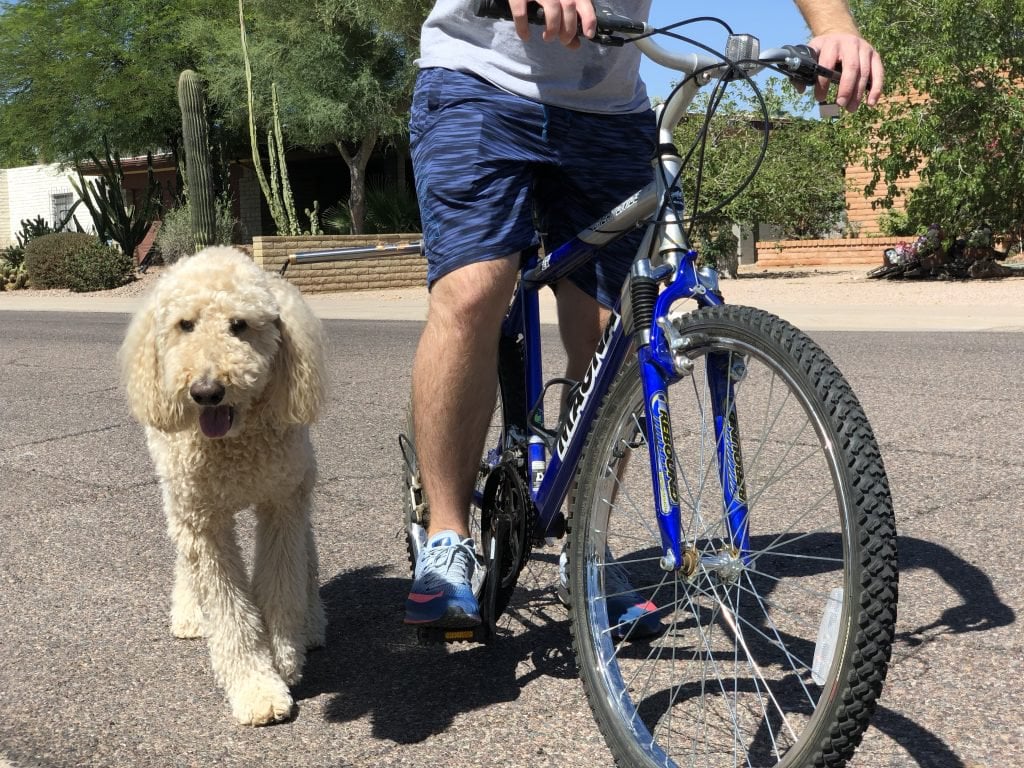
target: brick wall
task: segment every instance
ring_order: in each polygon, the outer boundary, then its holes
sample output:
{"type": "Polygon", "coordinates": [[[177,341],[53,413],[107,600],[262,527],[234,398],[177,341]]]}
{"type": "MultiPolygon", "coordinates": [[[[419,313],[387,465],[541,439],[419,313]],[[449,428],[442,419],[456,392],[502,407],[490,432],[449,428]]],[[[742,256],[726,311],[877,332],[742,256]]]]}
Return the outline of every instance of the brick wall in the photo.
{"type": "MultiPolygon", "coordinates": [[[[862,165],[854,165],[846,167],[846,201],[847,219],[861,237],[880,234],[879,219],[886,213],[886,209],[879,207],[872,207],[872,203],[881,199],[885,193],[885,186],[882,181],[873,187],[872,194],[865,196],[864,191],[871,180],[871,172],[862,165]]],[[[907,194],[919,183],[919,176],[915,171],[909,178],[897,180],[896,185],[902,194],[894,200],[893,210],[903,210],[906,205],[907,194]]]]}
{"type": "Polygon", "coordinates": [[[853,239],[792,240],[757,242],[757,265],[763,268],[822,266],[842,267],[849,266],[881,266],[884,258],[883,253],[886,248],[893,247],[899,243],[913,241],[914,237],[891,238],[864,237],[853,239]]]}
{"type": "MultiPolygon", "coordinates": [[[[290,264],[286,272],[287,279],[306,293],[315,293],[392,288],[420,287],[426,284],[427,265],[424,256],[416,255],[387,255],[362,257],[356,260],[308,264],[290,264]]],[[[290,237],[253,237],[252,249],[254,261],[268,271],[279,271],[291,253],[351,246],[380,245],[386,243],[409,243],[420,240],[419,234],[397,234],[393,235],[333,235],[290,237]]]]}

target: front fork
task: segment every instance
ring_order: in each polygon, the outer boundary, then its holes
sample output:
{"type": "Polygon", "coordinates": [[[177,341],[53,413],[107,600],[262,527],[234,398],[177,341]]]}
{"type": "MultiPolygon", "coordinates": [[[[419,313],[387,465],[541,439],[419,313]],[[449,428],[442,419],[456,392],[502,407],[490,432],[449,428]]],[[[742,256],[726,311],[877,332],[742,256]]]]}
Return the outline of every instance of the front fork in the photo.
{"type": "Polygon", "coordinates": [[[655,507],[662,548],[661,567],[669,571],[681,570],[687,578],[693,577],[700,565],[713,570],[723,555],[731,559],[740,558],[748,565],[750,548],[747,501],[740,444],[739,422],[735,402],[735,386],[747,374],[744,356],[723,352],[710,352],[706,358],[706,382],[697,383],[708,388],[711,414],[701,414],[702,421],[710,416],[715,437],[717,469],[722,495],[722,509],[728,534],[728,551],[701,556],[693,546],[686,546],[687,533],[682,522],[682,502],[679,490],[679,465],[676,459],[668,396],[668,386],[693,373],[694,363],[686,354],[688,348],[701,344],[703,340],[696,337],[682,337],[668,318],[670,306],[681,298],[696,298],[703,307],[722,303],[719,295],[690,287],[680,288],[671,285],[654,301],[653,316],[636,318],[635,328],[651,328],[650,334],[638,334],[638,352],[655,507]]]}

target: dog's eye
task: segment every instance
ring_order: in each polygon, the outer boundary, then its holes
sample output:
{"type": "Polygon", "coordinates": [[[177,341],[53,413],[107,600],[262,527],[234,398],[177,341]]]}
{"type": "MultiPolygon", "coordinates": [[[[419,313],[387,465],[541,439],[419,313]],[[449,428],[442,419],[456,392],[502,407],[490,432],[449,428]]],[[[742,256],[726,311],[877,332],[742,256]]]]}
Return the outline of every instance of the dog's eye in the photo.
{"type": "Polygon", "coordinates": [[[248,329],[248,325],[245,320],[237,319],[230,320],[230,330],[232,334],[238,336],[248,329]]]}
{"type": "Polygon", "coordinates": [[[193,332],[195,325],[193,321],[185,319],[179,321],[178,325],[181,331],[188,333],[193,332]]]}

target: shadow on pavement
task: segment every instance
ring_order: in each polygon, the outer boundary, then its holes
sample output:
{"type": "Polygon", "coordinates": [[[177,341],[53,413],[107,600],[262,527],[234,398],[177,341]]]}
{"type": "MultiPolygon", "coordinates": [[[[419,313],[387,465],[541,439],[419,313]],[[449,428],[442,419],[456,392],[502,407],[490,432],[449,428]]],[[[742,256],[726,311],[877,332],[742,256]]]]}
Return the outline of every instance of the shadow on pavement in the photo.
{"type": "Polygon", "coordinates": [[[517,699],[523,686],[537,677],[574,675],[567,621],[562,613],[557,621],[546,612],[535,610],[537,601],[551,601],[519,588],[508,612],[526,628],[514,635],[499,628],[499,635],[491,645],[419,645],[413,631],[402,623],[409,579],[381,577],[382,567],[368,567],[338,575],[320,589],[329,620],[326,647],[310,654],[304,679],[294,692],[298,701],[327,693],[332,696],[325,709],[329,722],[349,722],[369,714],[375,738],[403,744],[415,744],[447,730],[458,714],[517,699]]]}

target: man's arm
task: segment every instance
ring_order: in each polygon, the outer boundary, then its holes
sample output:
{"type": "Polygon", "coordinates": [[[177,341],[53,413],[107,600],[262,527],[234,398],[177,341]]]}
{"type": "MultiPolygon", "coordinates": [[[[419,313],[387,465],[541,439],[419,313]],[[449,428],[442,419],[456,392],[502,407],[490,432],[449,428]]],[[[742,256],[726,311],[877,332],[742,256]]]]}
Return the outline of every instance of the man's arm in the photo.
{"type": "MultiPolygon", "coordinates": [[[[815,37],[808,44],[819,52],[819,64],[832,69],[837,63],[842,63],[842,74],[836,97],[836,103],[850,111],[854,111],[863,99],[869,105],[876,104],[882,92],[884,72],[881,58],[871,45],[861,37],[845,0],[794,0],[815,37]]],[[[822,77],[815,88],[815,96],[820,102],[827,98],[829,83],[822,77]]]]}

